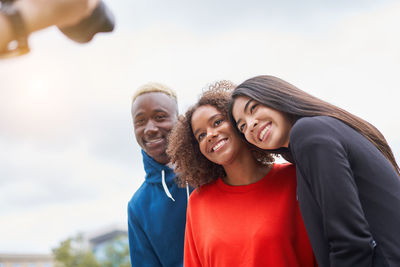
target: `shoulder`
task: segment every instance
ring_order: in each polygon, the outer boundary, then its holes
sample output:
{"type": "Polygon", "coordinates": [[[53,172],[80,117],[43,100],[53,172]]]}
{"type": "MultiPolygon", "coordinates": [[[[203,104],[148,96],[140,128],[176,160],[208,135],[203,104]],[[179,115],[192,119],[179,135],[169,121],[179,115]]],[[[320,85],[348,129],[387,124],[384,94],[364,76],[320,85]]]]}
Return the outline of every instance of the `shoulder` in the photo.
{"type": "Polygon", "coordinates": [[[296,168],[294,164],[290,163],[274,163],[273,170],[272,168],[273,180],[276,182],[283,185],[285,184],[291,186],[293,185],[296,186],[296,168]]]}
{"type": "Polygon", "coordinates": [[[298,120],[292,128],[290,135],[290,142],[289,147],[296,163],[307,159],[303,157],[316,156],[317,152],[325,154],[326,153],[333,153],[333,151],[343,151],[349,132],[350,127],[339,120],[328,116],[318,116],[314,117],[305,117],[298,120]]]}
{"type": "Polygon", "coordinates": [[[189,206],[197,205],[201,205],[206,202],[213,198],[216,194],[217,188],[217,180],[212,182],[204,185],[199,188],[197,188],[190,194],[189,201],[189,206]]]}
{"type": "Polygon", "coordinates": [[[308,135],[311,133],[325,132],[340,125],[343,125],[344,123],[337,119],[332,117],[326,116],[316,116],[314,117],[303,117],[296,121],[292,128],[291,133],[290,135],[294,137],[300,135],[308,135]]]}
{"type": "Polygon", "coordinates": [[[143,206],[146,201],[147,203],[146,199],[148,196],[147,190],[148,184],[144,182],[134,194],[128,203],[128,212],[131,213],[138,210],[139,209],[143,206]]]}
{"type": "Polygon", "coordinates": [[[276,174],[289,175],[295,175],[296,172],[295,165],[291,163],[274,163],[273,168],[276,172],[276,174]]]}
{"type": "Polygon", "coordinates": [[[334,143],[341,139],[341,136],[351,128],[341,121],[335,118],[327,116],[316,116],[314,117],[305,117],[298,120],[293,126],[290,133],[290,144],[292,147],[301,144],[302,146],[315,145],[334,143]]]}

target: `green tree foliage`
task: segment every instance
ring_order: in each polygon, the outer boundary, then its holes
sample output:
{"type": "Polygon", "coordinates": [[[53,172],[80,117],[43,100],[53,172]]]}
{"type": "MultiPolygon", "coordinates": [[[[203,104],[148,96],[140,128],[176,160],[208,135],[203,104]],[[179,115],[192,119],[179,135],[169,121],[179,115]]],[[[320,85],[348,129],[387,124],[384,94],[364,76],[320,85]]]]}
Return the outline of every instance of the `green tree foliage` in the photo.
{"type": "Polygon", "coordinates": [[[55,257],[56,262],[55,267],[101,267],[101,266],[96,259],[93,254],[91,250],[85,246],[82,236],[80,235],[73,238],[70,238],[60,243],[59,247],[53,249],[53,253],[55,257]]]}
{"type": "Polygon", "coordinates": [[[124,235],[120,235],[111,240],[106,241],[103,245],[96,248],[94,253],[84,241],[82,235],[78,235],[61,242],[59,246],[52,251],[56,261],[55,267],[130,267],[129,246],[128,238],[124,235]]]}
{"type": "Polygon", "coordinates": [[[118,236],[109,242],[106,247],[105,250],[106,259],[105,260],[101,262],[101,266],[104,267],[130,267],[129,246],[127,238],[124,236],[118,236]]]}

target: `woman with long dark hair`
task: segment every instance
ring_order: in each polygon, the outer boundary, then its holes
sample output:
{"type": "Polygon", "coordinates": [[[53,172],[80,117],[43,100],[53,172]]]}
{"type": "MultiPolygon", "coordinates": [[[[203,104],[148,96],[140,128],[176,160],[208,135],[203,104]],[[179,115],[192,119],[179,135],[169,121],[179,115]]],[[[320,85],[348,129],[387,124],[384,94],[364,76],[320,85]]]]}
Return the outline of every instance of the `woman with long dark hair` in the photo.
{"type": "Polygon", "coordinates": [[[185,115],[180,117],[170,136],[167,152],[178,173],[179,184],[184,185],[188,183],[197,189],[190,195],[187,212],[184,252],[184,267],[217,266],[238,266],[255,267],[262,266],[285,267],[312,267],[316,264],[296,199],[296,180],[294,164],[274,164],[270,153],[252,151],[247,143],[240,138],[229,122],[228,111],[231,95],[232,84],[224,81],[211,86],[209,90],[204,92],[196,104],[187,111],[185,115]]]}
{"type": "Polygon", "coordinates": [[[315,254],[320,267],[336,266],[340,267],[371,266],[400,266],[400,179],[399,167],[388,144],[381,133],[371,124],[344,110],[315,97],[278,78],[271,76],[258,76],[247,80],[235,88],[230,107],[230,118],[235,127],[248,142],[260,149],[281,153],[296,165],[298,183],[298,197],[303,218],[315,254]]]}

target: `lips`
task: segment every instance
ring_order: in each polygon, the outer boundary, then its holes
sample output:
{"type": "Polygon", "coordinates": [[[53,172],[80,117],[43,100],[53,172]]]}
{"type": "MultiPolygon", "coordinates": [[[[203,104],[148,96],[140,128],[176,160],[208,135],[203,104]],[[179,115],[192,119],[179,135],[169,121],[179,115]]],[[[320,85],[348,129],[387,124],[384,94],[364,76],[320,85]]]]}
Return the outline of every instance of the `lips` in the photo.
{"type": "Polygon", "coordinates": [[[161,137],[157,138],[148,139],[144,140],[144,142],[146,146],[151,148],[152,147],[159,146],[157,145],[162,144],[165,140],[165,138],[161,137]]]}
{"type": "Polygon", "coordinates": [[[259,131],[257,136],[259,141],[264,141],[268,138],[272,124],[271,122],[268,123],[259,129],[261,130],[259,131]]]}
{"type": "Polygon", "coordinates": [[[212,146],[211,151],[211,152],[215,152],[221,149],[227,142],[227,138],[223,139],[217,142],[212,146]]]}

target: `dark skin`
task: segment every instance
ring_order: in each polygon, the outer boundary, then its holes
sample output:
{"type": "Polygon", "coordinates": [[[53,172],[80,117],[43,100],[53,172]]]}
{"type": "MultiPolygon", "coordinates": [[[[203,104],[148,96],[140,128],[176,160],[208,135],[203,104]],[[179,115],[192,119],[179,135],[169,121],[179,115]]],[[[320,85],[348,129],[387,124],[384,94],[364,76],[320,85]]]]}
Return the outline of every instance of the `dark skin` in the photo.
{"type": "Polygon", "coordinates": [[[167,145],[167,138],[169,133],[172,129],[177,120],[177,105],[174,99],[162,92],[149,92],[138,96],[133,103],[131,109],[136,139],[138,143],[144,151],[156,161],[162,164],[166,164],[169,162],[169,158],[166,153],[167,145]]]}
{"type": "Polygon", "coordinates": [[[240,138],[236,133],[227,119],[222,113],[213,106],[209,105],[200,106],[193,114],[192,121],[193,134],[198,142],[199,148],[202,154],[209,160],[217,164],[222,165],[226,173],[226,177],[223,178],[225,183],[232,185],[245,185],[254,183],[261,179],[267,174],[270,169],[270,165],[260,165],[252,155],[248,147],[240,138]]]}
{"type": "MultiPolygon", "coordinates": [[[[169,137],[169,144],[167,152],[170,156],[171,162],[175,164],[175,168],[180,174],[177,180],[180,186],[185,187],[187,182],[193,187],[199,187],[217,180],[219,177],[224,178],[228,175],[223,166],[212,161],[207,158],[201,153],[199,145],[198,138],[201,132],[193,128],[193,115],[200,107],[207,106],[212,106],[227,120],[229,112],[229,105],[231,98],[231,93],[224,88],[233,88],[234,84],[229,84],[218,87],[218,86],[210,87],[210,90],[204,92],[196,105],[190,108],[186,111],[185,116],[180,117],[177,123],[174,127],[169,137]],[[196,130],[196,136],[194,133],[196,130]]],[[[252,156],[263,162],[259,165],[268,165],[273,162],[273,158],[268,152],[252,151],[252,156]]]]}

